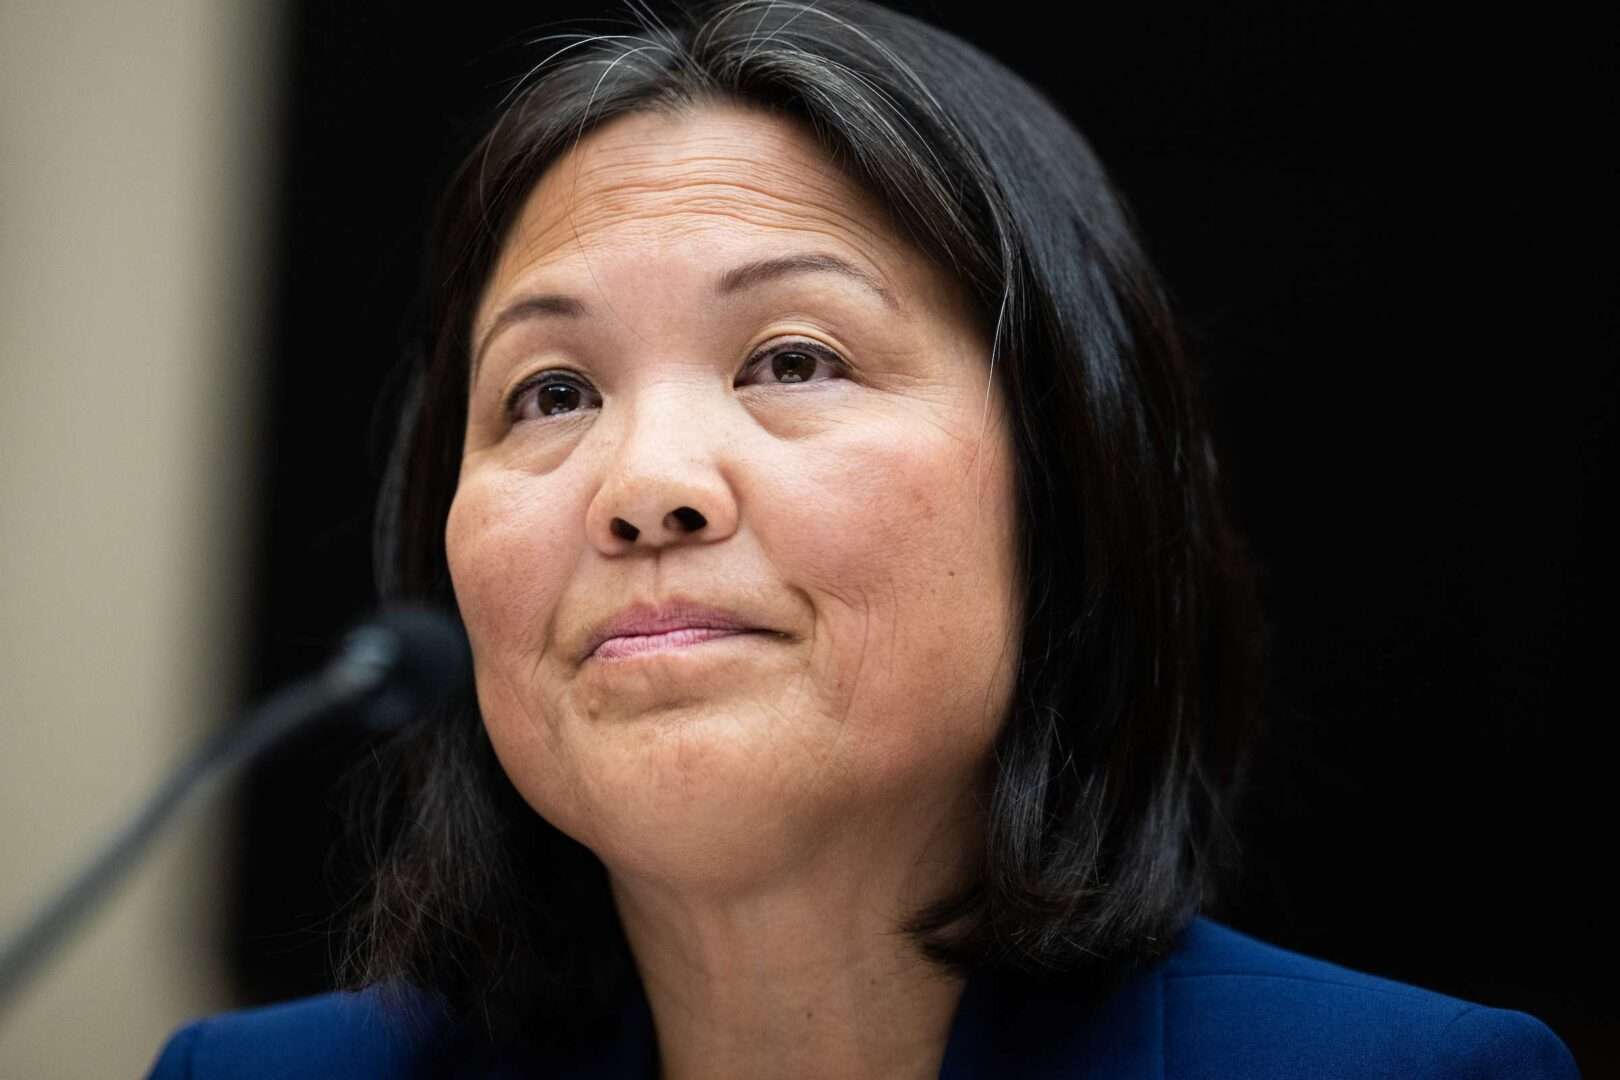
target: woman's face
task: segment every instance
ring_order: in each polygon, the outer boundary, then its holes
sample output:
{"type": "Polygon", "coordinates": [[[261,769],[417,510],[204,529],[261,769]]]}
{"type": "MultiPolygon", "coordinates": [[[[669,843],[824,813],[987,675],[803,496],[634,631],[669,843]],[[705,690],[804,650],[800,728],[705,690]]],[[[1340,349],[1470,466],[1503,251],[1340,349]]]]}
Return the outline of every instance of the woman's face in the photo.
{"type": "Polygon", "coordinates": [[[475,313],[470,401],[463,463],[445,534],[456,596],[473,644],[481,714],[504,769],[535,811],[594,850],[614,873],[744,886],[806,866],[855,839],[874,850],[961,818],[1010,701],[1018,634],[1012,453],[1001,397],[990,372],[988,343],[955,284],[894,233],[876,202],[840,174],[797,122],[734,106],[626,116],[592,132],[543,176],[511,232],[475,313]],[[621,637],[586,655],[601,623],[638,604],[695,623],[689,604],[730,612],[749,634],[621,637]]]}

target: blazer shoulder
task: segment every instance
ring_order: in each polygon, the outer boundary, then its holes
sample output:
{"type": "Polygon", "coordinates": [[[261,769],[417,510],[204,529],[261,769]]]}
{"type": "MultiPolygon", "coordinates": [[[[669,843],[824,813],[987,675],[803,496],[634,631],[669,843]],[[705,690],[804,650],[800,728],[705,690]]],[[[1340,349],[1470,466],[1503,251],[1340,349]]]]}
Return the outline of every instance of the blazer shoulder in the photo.
{"type": "Polygon", "coordinates": [[[439,1032],[442,1017],[430,997],[415,991],[376,987],[359,992],[335,992],[274,1005],[225,1013],[193,1021],[171,1034],[149,1073],[149,1080],[282,1080],[351,1077],[405,1078],[420,1075],[429,1067],[432,1040],[439,1032]]]}
{"type": "Polygon", "coordinates": [[[1195,920],[1162,968],[1167,1077],[1332,1075],[1349,1077],[1398,1075],[1417,1078],[1524,1078],[1528,1080],[1578,1080],[1578,1072],[1566,1046],[1543,1023],[1524,1013],[1485,1007],[1415,986],[1361,972],[1262,942],[1207,918],[1195,920]]]}

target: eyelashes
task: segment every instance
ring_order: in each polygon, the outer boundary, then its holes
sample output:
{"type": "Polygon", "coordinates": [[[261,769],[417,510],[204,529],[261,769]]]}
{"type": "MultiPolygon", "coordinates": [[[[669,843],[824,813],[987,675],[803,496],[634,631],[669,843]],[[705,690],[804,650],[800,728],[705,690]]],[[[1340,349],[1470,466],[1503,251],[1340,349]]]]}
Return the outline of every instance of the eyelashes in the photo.
{"type": "MultiPolygon", "coordinates": [[[[772,344],[759,350],[750,357],[739,376],[739,384],[763,370],[769,387],[776,388],[849,377],[849,364],[834,351],[816,342],[796,339],[772,344]]],[[[584,378],[572,372],[554,369],[536,373],[520,382],[506,397],[505,409],[508,420],[513,423],[574,414],[591,403],[600,406],[600,395],[584,378]]]]}
{"type": "Polygon", "coordinates": [[[582,401],[596,392],[586,383],[567,372],[546,371],[527,378],[512,390],[506,402],[506,412],[509,419],[514,422],[576,411],[582,401]]]}

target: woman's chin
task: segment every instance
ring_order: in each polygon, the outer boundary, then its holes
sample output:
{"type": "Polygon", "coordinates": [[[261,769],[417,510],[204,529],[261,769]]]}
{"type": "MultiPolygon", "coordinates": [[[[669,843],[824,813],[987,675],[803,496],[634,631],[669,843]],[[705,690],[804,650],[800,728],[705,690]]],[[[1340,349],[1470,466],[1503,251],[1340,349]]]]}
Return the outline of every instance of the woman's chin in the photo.
{"type": "Polygon", "coordinates": [[[745,798],[722,799],[710,798],[680,806],[656,803],[622,808],[613,814],[599,814],[595,820],[574,830],[563,827],[595,852],[615,879],[695,896],[721,897],[757,891],[795,878],[819,861],[816,852],[826,846],[828,829],[772,815],[764,800],[745,798]]]}
{"type": "MultiPolygon", "coordinates": [[[[687,716],[675,711],[647,721],[598,731],[592,745],[569,752],[570,775],[554,774],[522,792],[533,807],[557,827],[593,850],[611,871],[631,878],[715,888],[743,887],[785,874],[838,841],[837,822],[849,823],[860,802],[858,794],[839,788],[838,777],[848,771],[822,766],[793,751],[794,740],[772,729],[773,717],[695,711],[687,716]]],[[[541,777],[536,771],[509,770],[509,775],[541,777]]]]}

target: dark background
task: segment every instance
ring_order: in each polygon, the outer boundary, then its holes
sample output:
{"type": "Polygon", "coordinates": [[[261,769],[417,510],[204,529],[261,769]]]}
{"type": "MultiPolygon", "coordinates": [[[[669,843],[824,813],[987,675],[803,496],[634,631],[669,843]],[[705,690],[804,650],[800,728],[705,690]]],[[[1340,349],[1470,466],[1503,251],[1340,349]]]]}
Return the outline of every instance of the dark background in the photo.
{"type": "MultiPolygon", "coordinates": [[[[1588,1076],[1620,1075],[1620,1015],[1609,865],[1614,855],[1611,625],[1616,384],[1608,219],[1595,209],[1616,178],[1589,147],[1613,139],[1596,120],[1595,29],[1555,23],[1466,24],[1350,5],[1260,3],[1240,13],[1149,4],[1094,6],[1059,33],[1047,4],[994,4],[994,15],[918,3],[900,5],[976,42],[1046,90],[1090,138],[1134,208],[1202,354],[1239,513],[1260,559],[1274,645],[1268,740],[1244,823],[1249,877],[1217,913],[1246,932],[1341,963],[1543,1018],[1574,1048],[1588,1076]]],[[[307,1],[288,5],[270,356],[249,697],[317,665],[340,630],[370,607],[369,510],[389,430],[374,417],[380,389],[397,361],[429,206],[476,122],[535,55],[521,43],[550,19],[623,10],[591,4],[417,7],[307,1]]],[[[361,745],[335,733],[292,746],[251,776],[242,808],[232,953],[243,999],[263,1002],[327,987],[332,914],[356,885],[340,835],[334,783],[361,745]]]]}

